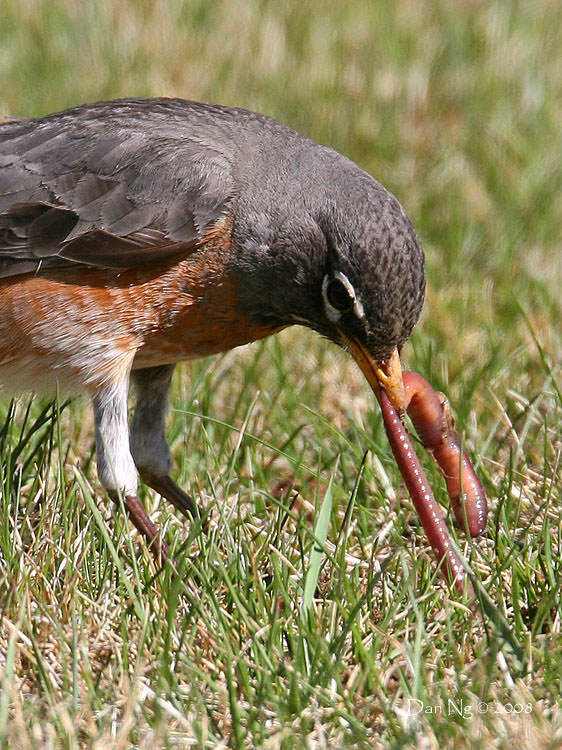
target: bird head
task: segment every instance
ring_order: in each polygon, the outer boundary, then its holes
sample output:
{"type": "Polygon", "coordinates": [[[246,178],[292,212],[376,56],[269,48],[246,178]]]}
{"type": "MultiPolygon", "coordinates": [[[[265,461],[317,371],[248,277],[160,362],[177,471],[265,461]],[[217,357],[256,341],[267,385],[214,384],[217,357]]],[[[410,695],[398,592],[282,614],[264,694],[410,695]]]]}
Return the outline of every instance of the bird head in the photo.
{"type": "Polygon", "coordinates": [[[316,171],[311,175],[305,171],[299,175],[300,189],[291,195],[290,190],[265,193],[263,203],[241,213],[254,218],[254,224],[235,228],[235,244],[244,245],[234,269],[238,277],[239,304],[257,323],[280,327],[297,323],[311,328],[351,353],[378,397],[383,387],[399,415],[405,412],[405,398],[399,353],[418,320],[423,304],[425,285],[425,267],[423,251],[410,221],[397,199],[375,180],[348,160],[337,155],[326,160],[330,168],[320,177],[316,171]],[[281,203],[279,194],[286,196],[281,203]]]}

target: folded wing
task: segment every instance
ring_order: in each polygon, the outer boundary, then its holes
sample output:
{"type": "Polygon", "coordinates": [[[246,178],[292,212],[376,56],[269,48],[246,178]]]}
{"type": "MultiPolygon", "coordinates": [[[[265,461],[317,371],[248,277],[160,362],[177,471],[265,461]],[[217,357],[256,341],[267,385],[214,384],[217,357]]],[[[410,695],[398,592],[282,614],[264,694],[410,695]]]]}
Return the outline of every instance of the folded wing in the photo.
{"type": "Polygon", "coordinates": [[[233,146],[223,132],[211,109],[190,109],[186,102],[180,112],[173,110],[174,102],[148,105],[140,99],[115,103],[87,105],[43,118],[10,122],[0,125],[0,278],[77,264],[118,270],[157,262],[176,255],[188,254],[205,241],[207,234],[230,210],[234,191],[232,173],[233,146]]]}

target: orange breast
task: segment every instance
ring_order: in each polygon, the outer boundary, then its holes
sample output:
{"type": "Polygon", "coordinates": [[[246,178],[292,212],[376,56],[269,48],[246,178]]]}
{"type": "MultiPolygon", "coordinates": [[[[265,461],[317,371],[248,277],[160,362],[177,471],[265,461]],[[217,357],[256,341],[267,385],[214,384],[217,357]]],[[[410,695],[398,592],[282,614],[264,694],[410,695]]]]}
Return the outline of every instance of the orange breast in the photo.
{"type": "Polygon", "coordinates": [[[0,286],[0,382],[12,390],[50,390],[58,382],[64,389],[81,390],[85,387],[92,391],[127,376],[130,369],[165,364],[212,354],[267,336],[275,330],[268,326],[258,326],[237,309],[235,283],[225,272],[225,246],[216,241],[180,261],[118,272],[80,267],[54,271],[38,276],[23,276],[5,280],[0,286]]]}

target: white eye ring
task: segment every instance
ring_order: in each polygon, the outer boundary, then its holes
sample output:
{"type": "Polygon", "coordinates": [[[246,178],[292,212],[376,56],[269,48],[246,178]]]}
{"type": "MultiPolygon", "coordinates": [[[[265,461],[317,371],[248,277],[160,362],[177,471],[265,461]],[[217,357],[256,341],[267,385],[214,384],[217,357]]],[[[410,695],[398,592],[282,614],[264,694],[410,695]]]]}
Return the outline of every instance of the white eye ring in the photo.
{"type": "Polygon", "coordinates": [[[326,315],[331,322],[336,323],[340,321],[342,316],[342,310],[337,309],[334,305],[330,303],[328,296],[328,287],[331,281],[338,280],[345,288],[349,296],[350,302],[350,309],[352,309],[357,317],[364,318],[364,313],[363,306],[357,298],[355,290],[346,275],[337,270],[332,276],[326,274],[322,283],[322,292],[326,315]]]}

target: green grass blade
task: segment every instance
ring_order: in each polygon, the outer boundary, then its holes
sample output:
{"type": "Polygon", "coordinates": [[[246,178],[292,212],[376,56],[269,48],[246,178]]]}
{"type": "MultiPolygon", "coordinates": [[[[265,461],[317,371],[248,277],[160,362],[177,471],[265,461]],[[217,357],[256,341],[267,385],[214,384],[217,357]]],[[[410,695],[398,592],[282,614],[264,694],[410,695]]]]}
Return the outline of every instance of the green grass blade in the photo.
{"type": "Polygon", "coordinates": [[[324,547],[327,538],[333,501],[332,492],[333,483],[339,462],[338,460],[330,477],[327,488],[321,503],[314,527],[314,538],[310,555],[308,568],[306,573],[301,608],[301,615],[305,620],[312,611],[314,597],[325,552],[324,547]]]}

